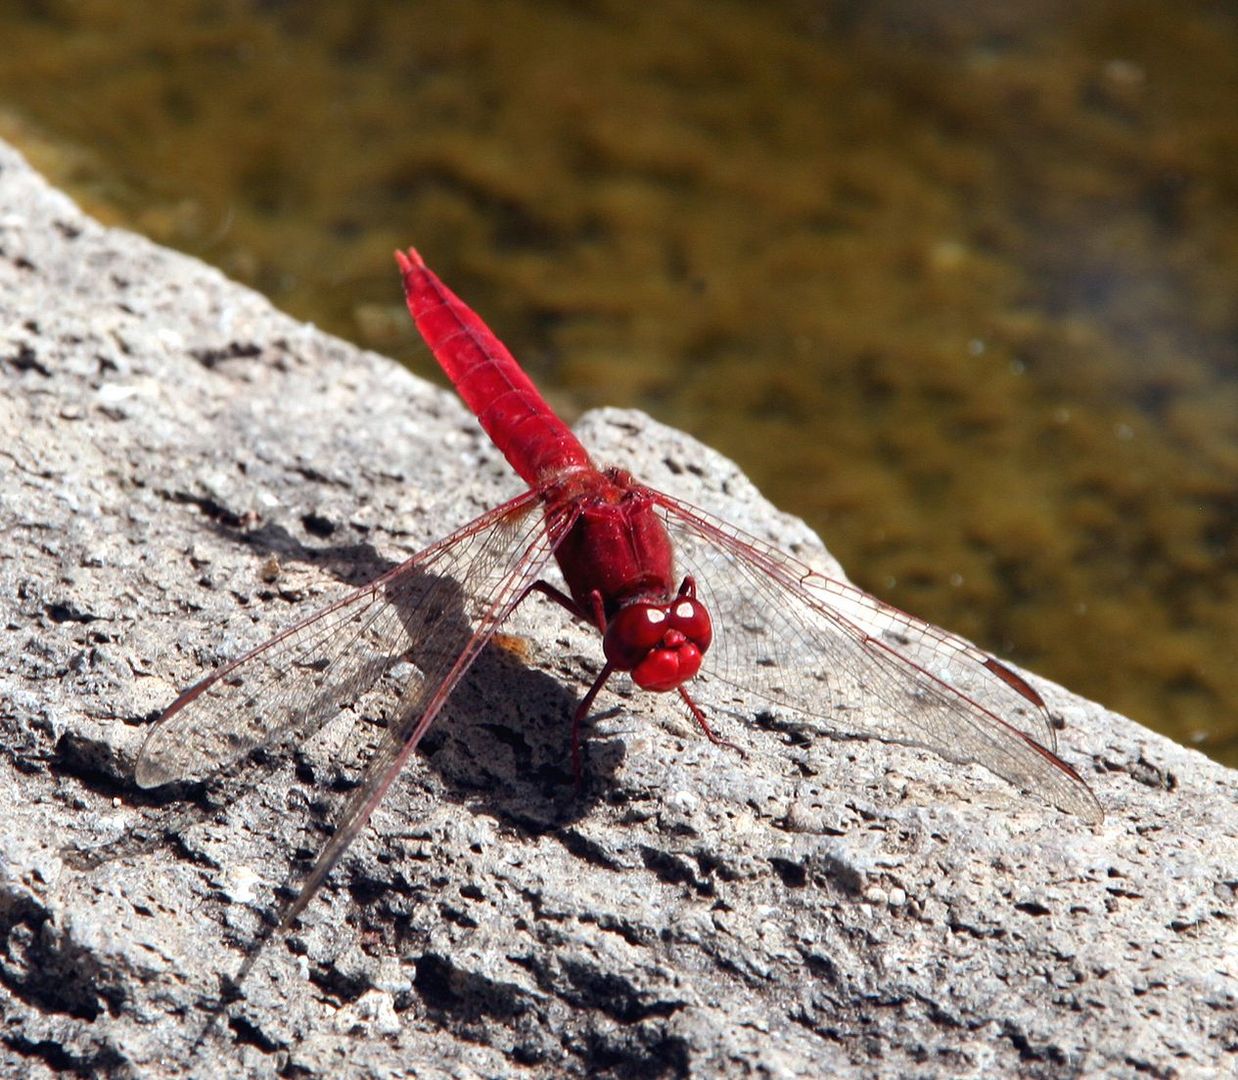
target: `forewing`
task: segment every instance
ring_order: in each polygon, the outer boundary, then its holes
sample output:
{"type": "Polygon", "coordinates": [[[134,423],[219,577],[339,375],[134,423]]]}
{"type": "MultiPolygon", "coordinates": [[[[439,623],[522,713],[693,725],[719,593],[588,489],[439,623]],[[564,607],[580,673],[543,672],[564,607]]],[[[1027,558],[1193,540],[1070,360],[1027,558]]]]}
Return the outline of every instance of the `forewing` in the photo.
{"type": "Polygon", "coordinates": [[[339,815],[333,835],[317,857],[296,898],[283,915],[280,925],[288,925],[307,905],[348,846],[356,838],[442,708],[456,684],[491,637],[542,574],[560,541],[577,518],[577,508],[569,505],[548,509],[532,535],[528,535],[518,544],[519,558],[494,560],[495,572],[487,588],[471,597],[473,613],[461,640],[452,641],[449,648],[435,650],[434,668],[421,680],[410,682],[380,744],[367,763],[364,776],[339,815]]]}
{"type": "Polygon", "coordinates": [[[1101,807],[1083,780],[1054,753],[1056,741],[1048,713],[1037,692],[1013,671],[968,642],[883,603],[863,591],[819,573],[788,554],[701,511],[654,491],[675,546],[679,574],[692,576],[713,620],[714,637],[699,674],[687,689],[706,711],[740,713],[747,694],[835,729],[925,747],[955,762],[977,762],[1005,779],[1092,823],[1101,820],[1101,807]]]}
{"type": "Polygon", "coordinates": [[[540,571],[552,553],[535,492],[527,492],[480,517],[365,586],[318,611],[219,668],[177,698],[145,740],[134,772],[139,785],[147,788],[174,781],[200,779],[224,770],[255,750],[303,740],[370,688],[398,659],[407,658],[417,667],[405,691],[405,702],[415,702],[425,686],[440,680],[483,622],[505,603],[512,581],[540,571]]]}

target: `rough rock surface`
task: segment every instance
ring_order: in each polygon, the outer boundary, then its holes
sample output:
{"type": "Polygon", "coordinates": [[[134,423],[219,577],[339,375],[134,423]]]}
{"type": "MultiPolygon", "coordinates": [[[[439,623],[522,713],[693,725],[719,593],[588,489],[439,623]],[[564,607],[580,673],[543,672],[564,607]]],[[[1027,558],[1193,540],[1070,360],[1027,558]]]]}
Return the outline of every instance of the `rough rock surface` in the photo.
{"type": "MultiPolygon", "coordinates": [[[[138,791],[130,776],[144,730],[177,691],[217,661],[519,489],[453,396],[287,317],[205,265],[92,222],[0,145],[0,956],[0,1074],[169,1075],[1056,1076],[1231,1076],[1238,1060],[1237,774],[1050,684],[1037,683],[1064,722],[1063,751],[1095,788],[1109,816],[1092,829],[975,770],[883,743],[815,738],[761,723],[724,732],[748,748],[746,758],[707,743],[665,698],[609,695],[593,728],[585,790],[574,798],[565,764],[570,708],[599,662],[597,638],[545,607],[517,616],[504,647],[489,649],[413,764],[291,934],[274,938],[214,1024],[212,1009],[270,911],[296,851],[316,846],[328,805],[355,775],[345,734],[331,724],[297,761],[238,798],[177,800],[138,791]],[[102,847],[116,856],[86,869],[65,847],[102,847]]],[[[830,565],[815,536],[769,507],[728,461],[639,415],[604,410],[579,427],[598,456],[830,565]]]]}

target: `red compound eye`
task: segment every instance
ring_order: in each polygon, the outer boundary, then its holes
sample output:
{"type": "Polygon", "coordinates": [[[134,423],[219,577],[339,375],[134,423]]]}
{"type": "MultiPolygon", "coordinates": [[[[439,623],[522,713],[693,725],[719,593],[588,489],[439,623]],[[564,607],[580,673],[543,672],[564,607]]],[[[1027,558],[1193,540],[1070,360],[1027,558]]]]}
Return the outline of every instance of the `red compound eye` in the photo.
{"type": "Polygon", "coordinates": [[[712,640],[712,625],[710,617],[704,605],[694,597],[680,597],[670,605],[669,618],[672,626],[682,632],[703,653],[708,649],[712,640]]]}
{"type": "Polygon", "coordinates": [[[606,658],[617,670],[631,671],[655,645],[660,643],[669,626],[666,612],[660,607],[643,603],[636,603],[622,609],[611,619],[604,636],[603,647],[606,658]]]}
{"type": "Polygon", "coordinates": [[[680,597],[665,606],[639,602],[621,609],[610,622],[605,633],[603,647],[606,658],[616,669],[629,672],[639,687],[652,691],[674,690],[696,674],[700,666],[702,653],[707,649],[712,638],[710,619],[703,605],[693,597],[680,597]]]}

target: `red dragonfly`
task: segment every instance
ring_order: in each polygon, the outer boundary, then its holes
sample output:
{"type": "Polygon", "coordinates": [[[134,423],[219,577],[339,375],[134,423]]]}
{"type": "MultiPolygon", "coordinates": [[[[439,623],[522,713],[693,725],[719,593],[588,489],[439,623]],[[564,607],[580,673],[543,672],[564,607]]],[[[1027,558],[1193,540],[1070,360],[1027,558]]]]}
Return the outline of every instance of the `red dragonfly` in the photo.
{"type": "Polygon", "coordinates": [[[416,665],[376,752],[282,923],[286,925],[301,911],[367,821],[467,670],[513,610],[534,590],[546,595],[602,634],[603,666],[572,717],[571,753],[578,782],[582,726],[599,691],[619,672],[643,689],[674,694],[709,739],[727,746],[710,728],[710,717],[741,712],[751,699],[827,726],[928,748],[956,762],[974,762],[1092,824],[1102,820],[1100,804],[1080,776],[1056,755],[1056,737],[1043,699],[1020,675],[967,642],[895,609],[700,510],[639,482],[620,468],[600,470],[490,329],[411,250],[397,255],[409,309],[423,338],[479,422],[529,488],[374,580],[224,665],[177,697],[145,740],[135,770],[142,788],[210,776],[264,748],[305,737],[354,701],[405,655],[416,665]],[[567,590],[543,580],[556,561],[567,590]]]}

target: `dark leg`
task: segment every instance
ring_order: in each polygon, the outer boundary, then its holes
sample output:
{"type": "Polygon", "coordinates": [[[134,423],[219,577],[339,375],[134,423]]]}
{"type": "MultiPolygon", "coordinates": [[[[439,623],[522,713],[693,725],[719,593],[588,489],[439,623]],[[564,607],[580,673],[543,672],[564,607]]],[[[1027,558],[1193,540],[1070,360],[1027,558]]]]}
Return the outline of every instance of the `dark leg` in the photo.
{"type": "Polygon", "coordinates": [[[523,602],[529,594],[535,591],[541,593],[564,608],[574,617],[589,622],[588,616],[578,607],[573,599],[545,581],[537,580],[528,587],[518,600],[517,605],[523,602]]]}
{"type": "MultiPolygon", "coordinates": [[[[581,749],[583,725],[594,700],[614,670],[608,662],[603,668],[581,702],[573,716],[571,736],[571,756],[575,790],[579,792],[582,785],[582,768],[581,749]]],[[[521,603],[532,591],[540,592],[569,612],[572,616],[586,623],[590,622],[589,615],[580,608],[572,598],[547,582],[539,580],[531,584],[517,602],[521,603]]],[[[605,618],[602,598],[596,589],[592,595],[594,619],[599,630],[605,633],[605,618]]]]}
{"type": "Polygon", "coordinates": [[[606,634],[606,620],[603,600],[599,591],[595,589],[590,596],[592,609],[589,613],[581,609],[573,599],[545,581],[539,580],[529,586],[518,600],[517,605],[522,602],[530,593],[536,591],[541,593],[564,608],[574,617],[586,623],[592,622],[601,634],[606,634]]]}
{"type": "Polygon", "coordinates": [[[578,707],[573,717],[571,736],[571,756],[575,789],[578,794],[582,784],[582,766],[581,755],[582,727],[596,696],[611,675],[613,669],[608,662],[602,669],[578,707]]]}

